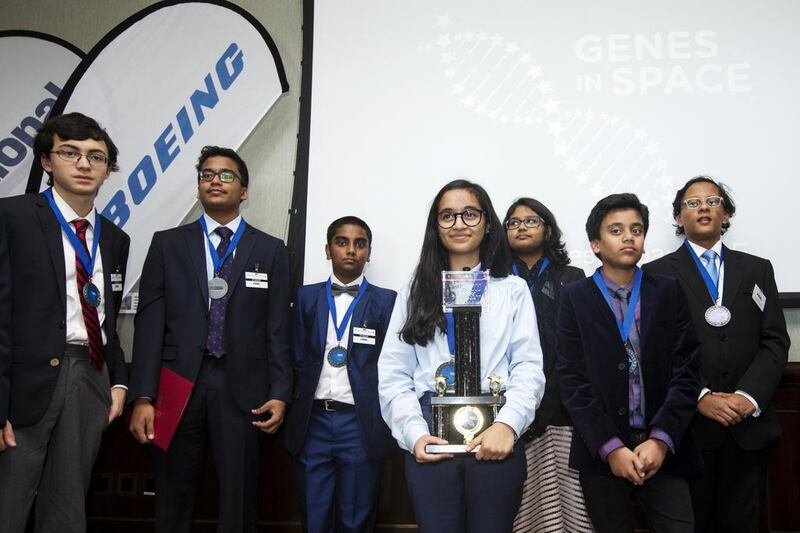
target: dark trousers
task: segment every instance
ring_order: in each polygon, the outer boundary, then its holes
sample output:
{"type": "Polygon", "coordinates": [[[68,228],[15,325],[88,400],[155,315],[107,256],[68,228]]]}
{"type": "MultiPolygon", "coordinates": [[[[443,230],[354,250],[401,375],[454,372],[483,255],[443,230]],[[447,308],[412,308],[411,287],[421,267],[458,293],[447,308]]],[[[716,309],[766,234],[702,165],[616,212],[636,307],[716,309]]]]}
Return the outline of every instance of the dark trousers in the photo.
{"type": "Polygon", "coordinates": [[[295,458],[295,473],[301,510],[304,517],[304,530],[313,533],[371,532],[374,528],[376,502],[380,479],[381,463],[369,459],[363,445],[356,410],[328,411],[315,405],[311,414],[304,447],[295,458]]]}
{"type": "Polygon", "coordinates": [[[260,456],[264,438],[262,432],[252,425],[253,415],[239,410],[226,380],[225,359],[206,357],[203,362],[187,409],[168,451],[152,447],[156,490],[156,519],[155,532],[160,533],[191,533],[196,500],[201,482],[204,451],[209,441],[219,481],[219,513],[217,533],[257,532],[258,477],[260,470],[260,456]]]}
{"type": "Polygon", "coordinates": [[[691,480],[691,491],[696,520],[696,532],[701,533],[759,533],[766,495],[766,483],[767,455],[765,450],[749,451],[742,449],[729,434],[722,446],[715,450],[703,450],[704,468],[697,477],[691,480]]]}
{"type": "Polygon", "coordinates": [[[444,460],[434,463],[417,463],[412,454],[407,454],[405,468],[406,478],[417,522],[422,533],[481,533],[510,532],[521,500],[522,489],[526,476],[526,463],[524,444],[517,443],[511,455],[502,461],[479,461],[471,456],[444,460]]]}
{"type": "Polygon", "coordinates": [[[597,533],[633,533],[635,529],[635,521],[632,498],[636,499],[643,509],[651,533],[693,533],[694,527],[691,499],[688,482],[685,478],[672,476],[660,471],[641,486],[636,486],[626,480],[609,473],[598,474],[589,472],[580,472],[580,479],[588,512],[597,533]]]}

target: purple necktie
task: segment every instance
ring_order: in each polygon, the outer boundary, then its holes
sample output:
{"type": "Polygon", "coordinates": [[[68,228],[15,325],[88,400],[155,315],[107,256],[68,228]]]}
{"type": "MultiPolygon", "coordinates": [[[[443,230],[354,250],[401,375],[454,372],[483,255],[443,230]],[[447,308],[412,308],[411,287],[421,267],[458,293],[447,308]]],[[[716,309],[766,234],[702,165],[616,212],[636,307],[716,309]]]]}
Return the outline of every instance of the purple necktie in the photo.
{"type": "MultiPolygon", "coordinates": [[[[209,326],[206,347],[207,351],[215,357],[220,358],[225,355],[225,322],[226,308],[231,288],[229,287],[227,292],[224,297],[217,299],[211,299],[209,314],[209,326]]],[[[232,230],[224,226],[220,226],[214,231],[222,238],[217,248],[217,253],[219,257],[223,257],[227,251],[231,238],[233,234],[232,230]]],[[[220,271],[217,275],[227,282],[231,272],[233,260],[231,254],[222,266],[220,271]]]]}

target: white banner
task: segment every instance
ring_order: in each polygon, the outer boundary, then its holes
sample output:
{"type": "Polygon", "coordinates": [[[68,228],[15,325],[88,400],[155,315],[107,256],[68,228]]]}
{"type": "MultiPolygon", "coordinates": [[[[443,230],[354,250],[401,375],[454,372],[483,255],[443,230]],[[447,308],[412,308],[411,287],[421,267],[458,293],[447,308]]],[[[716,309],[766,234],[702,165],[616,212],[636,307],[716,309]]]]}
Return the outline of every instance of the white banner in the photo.
{"type": "Polygon", "coordinates": [[[3,138],[0,142],[0,198],[24,193],[33,161],[33,138],[52,109],[65,83],[81,60],[83,52],[66,42],[48,35],[30,31],[8,31],[0,33],[0,91],[2,97],[0,112],[0,134],[3,138]]]}
{"type": "Polygon", "coordinates": [[[94,117],[109,133],[120,151],[118,173],[113,173],[101,189],[96,204],[101,213],[132,236],[125,292],[138,280],[152,235],[155,231],[173,227],[180,222],[195,203],[197,182],[195,166],[201,147],[209,144],[238,148],[288,86],[277,49],[264,28],[251,15],[230,3],[170,2],[155,5],[131,17],[107,35],[88,55],[64,90],[64,98],[56,106],[56,113],[78,111],[94,117]]]}

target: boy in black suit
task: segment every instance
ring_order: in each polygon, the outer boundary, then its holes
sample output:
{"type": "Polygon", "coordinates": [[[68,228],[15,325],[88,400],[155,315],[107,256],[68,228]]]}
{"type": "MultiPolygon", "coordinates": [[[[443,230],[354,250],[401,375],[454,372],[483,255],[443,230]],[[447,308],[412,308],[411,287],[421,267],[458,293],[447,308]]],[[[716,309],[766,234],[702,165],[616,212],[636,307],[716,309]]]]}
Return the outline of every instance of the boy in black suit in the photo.
{"type": "Polygon", "coordinates": [[[673,279],[645,274],[636,266],[643,252],[644,239],[648,228],[648,209],[632,194],[614,194],[599,201],[588,217],[586,229],[593,251],[603,263],[591,277],[568,285],[562,290],[562,302],[557,321],[557,361],[562,398],[575,426],[570,457],[571,466],[579,471],[589,514],[598,532],[633,532],[634,518],[630,497],[635,494],[643,508],[652,532],[690,532],[694,529],[687,476],[701,466],[700,452],[688,428],[699,389],[697,370],[699,350],[682,290],[673,279]]]}
{"type": "Polygon", "coordinates": [[[685,234],[686,240],[676,251],[646,265],[646,272],[675,277],[684,288],[695,327],[702,344],[701,357],[701,385],[693,427],[703,451],[705,467],[691,485],[697,532],[759,532],[766,494],[767,446],[779,435],[780,429],[772,401],[788,357],[789,339],[771,264],[768,260],[733,250],[722,244],[721,237],[730,226],[736,207],[726,188],[709,177],[699,176],[688,181],[676,194],[673,204],[677,235],[685,234]]]}

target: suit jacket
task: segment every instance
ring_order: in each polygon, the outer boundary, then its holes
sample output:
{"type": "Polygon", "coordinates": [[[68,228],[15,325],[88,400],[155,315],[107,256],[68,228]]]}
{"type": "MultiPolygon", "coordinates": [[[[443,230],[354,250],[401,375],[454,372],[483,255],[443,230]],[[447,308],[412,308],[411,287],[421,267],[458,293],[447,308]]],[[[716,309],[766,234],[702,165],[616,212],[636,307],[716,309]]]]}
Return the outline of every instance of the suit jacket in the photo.
{"type": "Polygon", "coordinates": [[[704,318],[705,311],[713,302],[687,246],[681,246],[678,250],[646,265],[644,271],[675,277],[684,288],[696,331],[702,343],[701,358],[701,385],[713,391],[728,392],[743,390],[756,400],[761,410],[761,416],[747,418],[740,423],[728,428],[697,413],[694,422],[695,432],[703,449],[714,449],[721,446],[727,431],[744,450],[762,450],[781,433],[772,401],[788,358],[789,339],[771,264],[768,260],[723,247],[724,274],[722,303],[732,312],[731,322],[719,328],[708,325],[704,318]],[[763,313],[751,297],[756,284],[767,298],[763,313]]]}
{"type": "MultiPolygon", "coordinates": [[[[598,456],[601,446],[614,437],[619,437],[627,446],[631,446],[628,403],[628,375],[627,354],[620,337],[615,316],[591,277],[565,286],[557,321],[557,370],[559,375],[561,396],[575,426],[569,462],[575,469],[609,473],[609,466],[598,456]]],[[[698,379],[699,343],[695,335],[683,292],[675,279],[645,274],[642,280],[640,302],[640,362],[643,371],[645,406],[645,420],[648,428],[657,427],[666,432],[675,444],[675,454],[668,453],[662,469],[676,475],[685,475],[700,468],[702,461],[700,451],[689,428],[700,388],[698,379]]]]}
{"type": "MultiPolygon", "coordinates": [[[[205,352],[209,322],[208,280],[206,266],[206,236],[199,223],[195,222],[154,234],[143,268],[140,284],[139,305],[135,321],[132,370],[129,397],[130,402],[142,397],[156,398],[161,365],[194,382],[197,377],[205,352]]],[[[226,376],[238,407],[247,412],[262,405],[271,398],[290,402],[292,387],[291,361],[288,344],[289,281],[287,254],[283,242],[247,224],[233,256],[232,270],[228,282],[228,298],[225,323],[226,361],[226,376]],[[245,272],[257,271],[268,274],[268,289],[246,287],[245,272]]]]}
{"type": "MultiPolygon", "coordinates": [[[[363,444],[370,459],[378,461],[388,456],[397,446],[381,414],[378,399],[378,374],[377,365],[396,297],[396,292],[369,284],[362,298],[353,311],[347,349],[347,373],[354,400],[363,444]],[[353,326],[374,329],[376,333],[374,345],[353,343],[353,326]]],[[[285,444],[290,453],[297,455],[304,445],[315,393],[321,373],[325,354],[329,315],[329,309],[324,282],[301,287],[297,294],[292,335],[295,364],[296,388],[294,398],[286,424],[285,444]]]]}
{"type": "Polygon", "coordinates": [[[545,376],[545,391],[533,422],[528,433],[529,437],[537,437],[543,434],[548,425],[571,425],[570,419],[561,401],[555,367],[556,358],[555,337],[555,329],[556,317],[562,291],[564,286],[575,281],[586,278],[583,269],[572,266],[560,266],[552,264],[542,274],[542,279],[538,280],[531,292],[535,307],[540,340],[543,352],[543,369],[545,376]]]}
{"type": "MultiPolygon", "coordinates": [[[[42,417],[50,401],[59,373],[59,365],[50,364],[52,359],[62,360],[66,339],[66,272],[61,228],[43,193],[0,199],[0,212],[5,221],[7,240],[6,248],[0,254],[0,258],[7,253],[7,258],[0,260],[0,317],[9,316],[5,326],[10,333],[10,358],[0,360],[0,385],[0,421],[10,420],[16,428],[34,424],[42,417]],[[8,263],[7,271],[1,264],[6,259],[8,263]],[[14,289],[8,288],[9,277],[14,289]]],[[[99,247],[104,270],[104,329],[107,341],[105,355],[111,384],[128,385],[127,369],[116,331],[116,319],[121,303],[122,291],[113,292],[109,274],[120,272],[124,281],[130,242],[129,236],[108,220],[100,217],[101,231],[99,247]]]]}

